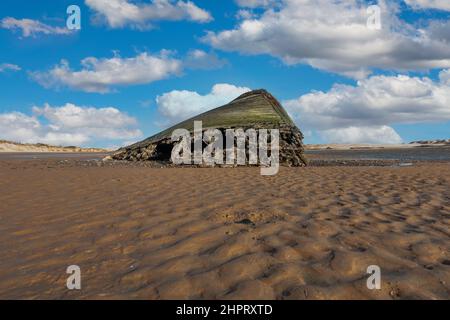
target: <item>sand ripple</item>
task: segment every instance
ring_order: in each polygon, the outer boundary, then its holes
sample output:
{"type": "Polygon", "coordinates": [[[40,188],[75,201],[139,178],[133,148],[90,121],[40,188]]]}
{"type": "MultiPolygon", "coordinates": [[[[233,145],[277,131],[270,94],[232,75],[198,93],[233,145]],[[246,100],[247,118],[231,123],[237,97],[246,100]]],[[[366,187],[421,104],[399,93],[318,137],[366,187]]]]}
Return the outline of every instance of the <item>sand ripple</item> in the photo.
{"type": "Polygon", "coordinates": [[[350,167],[282,168],[275,177],[261,177],[257,168],[200,169],[190,168],[65,167],[51,166],[43,162],[0,162],[0,298],[56,298],[223,299],[405,299],[412,298],[450,299],[450,165],[440,164],[401,168],[350,167]],[[80,265],[82,272],[82,291],[68,291],[65,287],[66,267],[72,264],[80,265]],[[366,267],[375,264],[382,269],[382,289],[373,291],[366,288],[366,267]]]}

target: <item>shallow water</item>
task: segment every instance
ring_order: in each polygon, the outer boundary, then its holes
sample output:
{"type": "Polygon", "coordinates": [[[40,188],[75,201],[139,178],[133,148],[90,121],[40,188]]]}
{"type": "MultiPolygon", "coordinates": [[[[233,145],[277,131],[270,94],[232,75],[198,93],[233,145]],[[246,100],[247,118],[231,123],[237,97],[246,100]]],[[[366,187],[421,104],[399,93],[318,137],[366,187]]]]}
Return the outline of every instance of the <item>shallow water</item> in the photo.
{"type": "Polygon", "coordinates": [[[316,158],[321,159],[344,160],[389,160],[412,161],[450,161],[450,148],[442,147],[416,147],[418,148],[402,149],[393,149],[359,150],[309,150],[305,152],[309,158],[315,159],[316,158]]]}

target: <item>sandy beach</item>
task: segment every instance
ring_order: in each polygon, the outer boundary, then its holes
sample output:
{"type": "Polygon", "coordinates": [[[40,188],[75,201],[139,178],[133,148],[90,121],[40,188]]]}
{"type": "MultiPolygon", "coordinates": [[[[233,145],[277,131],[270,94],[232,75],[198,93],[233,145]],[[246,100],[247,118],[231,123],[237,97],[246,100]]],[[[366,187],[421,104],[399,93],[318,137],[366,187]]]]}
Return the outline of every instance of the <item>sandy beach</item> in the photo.
{"type": "Polygon", "coordinates": [[[151,168],[136,166],[108,166],[101,162],[46,159],[25,160],[4,158],[0,163],[0,299],[261,299],[450,299],[450,167],[448,163],[422,163],[409,167],[334,167],[281,168],[278,176],[261,177],[257,168],[151,168]],[[80,266],[82,274],[82,289],[71,291],[66,288],[66,267],[74,264],[80,266]],[[381,290],[369,290],[366,286],[368,265],[378,265],[381,269],[381,290]]]}

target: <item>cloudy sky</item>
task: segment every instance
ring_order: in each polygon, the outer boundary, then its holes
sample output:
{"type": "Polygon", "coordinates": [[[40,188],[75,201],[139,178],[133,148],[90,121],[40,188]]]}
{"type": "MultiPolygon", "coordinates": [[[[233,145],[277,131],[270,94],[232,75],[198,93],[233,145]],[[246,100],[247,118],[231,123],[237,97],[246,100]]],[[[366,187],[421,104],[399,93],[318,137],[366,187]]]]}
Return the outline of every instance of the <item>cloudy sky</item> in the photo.
{"type": "Polygon", "coordinates": [[[450,0],[393,0],[389,1],[341,0],[72,0],[1,0],[0,6],[0,139],[68,145],[115,147],[143,139],[180,120],[226,103],[248,90],[265,88],[280,100],[305,135],[307,143],[397,143],[415,140],[450,138],[450,0]],[[81,8],[81,30],[69,30],[66,25],[68,6],[74,4],[81,8]]]}

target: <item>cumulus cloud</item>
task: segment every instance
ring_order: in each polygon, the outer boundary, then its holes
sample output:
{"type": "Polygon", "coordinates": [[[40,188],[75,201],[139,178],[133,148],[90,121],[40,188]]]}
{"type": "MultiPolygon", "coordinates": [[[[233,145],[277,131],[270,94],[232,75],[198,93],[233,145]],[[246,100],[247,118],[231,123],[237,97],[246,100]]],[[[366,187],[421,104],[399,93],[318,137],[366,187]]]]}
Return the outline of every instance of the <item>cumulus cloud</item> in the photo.
{"type": "Polygon", "coordinates": [[[437,29],[448,30],[447,22],[433,21],[434,33],[431,27],[417,28],[397,18],[398,10],[395,3],[380,1],[382,30],[378,30],[368,27],[367,5],[362,1],[354,0],[340,1],[318,0],[282,0],[280,8],[267,8],[257,17],[250,16],[240,21],[234,29],[217,32],[209,32],[201,39],[215,48],[227,51],[236,51],[247,55],[266,54],[279,58],[286,64],[308,64],[317,68],[361,79],[367,77],[374,68],[398,70],[425,70],[433,68],[450,68],[450,43],[448,36],[438,36],[437,29]]]}
{"type": "Polygon", "coordinates": [[[160,54],[154,55],[145,52],[130,58],[122,58],[117,54],[111,58],[104,58],[100,59],[93,57],[84,58],[81,62],[81,70],[73,70],[70,66],[68,61],[63,60],[48,71],[35,71],[29,73],[31,78],[46,88],[53,88],[68,87],[72,89],[88,92],[105,93],[110,92],[115,86],[124,86],[140,84],[145,84],[175,76],[180,75],[185,68],[189,69],[208,70],[217,69],[222,67],[228,63],[227,60],[219,58],[214,52],[207,52],[197,49],[188,51],[185,57],[180,59],[175,58],[173,52],[166,50],[162,50],[160,54]]]}
{"type": "Polygon", "coordinates": [[[182,91],[176,90],[158,96],[156,100],[159,112],[161,113],[170,124],[187,119],[198,114],[220,106],[226,104],[240,95],[252,90],[246,87],[240,87],[224,83],[222,84],[217,84],[213,86],[211,92],[204,95],[202,95],[194,91],[180,90],[182,91]]]}
{"type": "Polygon", "coordinates": [[[344,85],[336,85],[328,92],[315,91],[304,95],[294,100],[285,101],[284,105],[296,122],[303,129],[316,131],[324,137],[329,142],[352,143],[361,142],[396,143],[400,141],[400,137],[390,125],[450,121],[450,100],[449,69],[441,72],[439,81],[433,81],[426,77],[421,78],[402,75],[396,76],[374,76],[358,82],[356,86],[344,85]]]}
{"type": "Polygon", "coordinates": [[[406,3],[414,8],[419,9],[436,9],[441,10],[450,11],[450,2],[447,0],[405,0],[405,4],[406,3]]]}
{"type": "Polygon", "coordinates": [[[353,144],[366,143],[380,144],[384,143],[389,144],[398,144],[403,142],[402,138],[398,134],[392,127],[386,126],[373,126],[369,127],[350,127],[346,128],[334,129],[325,130],[321,132],[321,136],[327,141],[331,143],[353,144]]]}
{"type": "MultiPolygon", "coordinates": [[[[396,124],[408,124],[440,122],[450,121],[450,70],[443,70],[439,76],[439,80],[434,81],[427,77],[413,77],[404,75],[392,76],[381,75],[358,81],[356,85],[344,85],[336,84],[329,92],[314,91],[292,100],[287,100],[282,103],[301,130],[312,135],[316,133],[327,142],[342,143],[401,143],[402,139],[392,126],[396,124]]],[[[227,103],[243,93],[250,91],[249,88],[236,86],[231,84],[216,84],[209,93],[203,95],[194,91],[176,90],[158,96],[156,100],[159,113],[167,120],[164,125],[172,124],[227,103]]]]}
{"type": "Polygon", "coordinates": [[[170,53],[166,51],[162,51],[160,55],[153,55],[146,53],[139,54],[135,57],[129,58],[121,58],[119,55],[109,59],[98,59],[94,57],[90,57],[86,58],[81,61],[82,69],[78,71],[72,70],[67,61],[62,60],[60,64],[45,72],[33,72],[30,74],[33,79],[46,88],[53,88],[63,86],[82,91],[104,93],[109,92],[113,86],[124,86],[128,85],[149,83],[176,75],[180,73],[182,69],[182,65],[181,61],[171,57],[170,53]]]}
{"type": "Polygon", "coordinates": [[[55,35],[65,35],[74,32],[64,27],[58,27],[50,26],[37,20],[27,19],[16,19],[12,17],[6,17],[1,20],[0,25],[1,28],[12,30],[14,31],[19,30],[22,32],[22,37],[34,37],[38,34],[55,35]]]}
{"type": "Polygon", "coordinates": [[[21,67],[17,65],[8,63],[3,63],[1,64],[0,65],[0,72],[4,72],[9,70],[10,71],[20,71],[21,69],[21,67]]]}
{"type": "Polygon", "coordinates": [[[96,12],[94,20],[105,22],[110,28],[121,28],[127,25],[138,28],[146,28],[150,27],[153,21],[167,20],[172,21],[186,20],[201,23],[205,23],[212,20],[211,14],[207,11],[198,7],[191,1],[154,0],[149,2],[135,2],[128,0],[85,0],[86,5],[96,12]]]}
{"type": "Polygon", "coordinates": [[[136,128],[137,120],[112,107],[103,108],[85,107],[68,103],[62,106],[53,107],[46,103],[43,107],[34,107],[32,116],[19,112],[13,112],[0,114],[0,137],[3,139],[26,143],[44,143],[58,145],[83,145],[94,140],[111,140],[113,141],[134,139],[142,136],[142,132],[136,128]]]}

